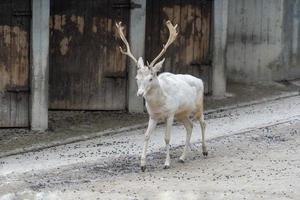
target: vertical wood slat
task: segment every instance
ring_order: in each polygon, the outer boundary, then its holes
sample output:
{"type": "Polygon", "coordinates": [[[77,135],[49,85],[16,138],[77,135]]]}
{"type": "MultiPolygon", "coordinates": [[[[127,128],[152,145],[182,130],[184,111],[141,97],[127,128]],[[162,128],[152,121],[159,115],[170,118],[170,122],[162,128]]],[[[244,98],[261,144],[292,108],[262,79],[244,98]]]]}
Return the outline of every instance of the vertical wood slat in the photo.
{"type": "MultiPolygon", "coordinates": [[[[168,55],[171,55],[175,58],[171,59],[172,61],[172,67],[171,65],[172,70],[171,71],[175,72],[176,68],[180,63],[180,55],[177,53],[180,48],[180,39],[178,39],[174,41],[174,47],[172,49],[173,51],[168,55]]],[[[174,7],[173,22],[174,24],[178,24],[179,26],[181,19],[181,7],[180,0],[175,0],[174,3],[174,7]]],[[[179,38],[181,34],[181,29],[180,27],[178,28],[179,32],[179,38]]]]}
{"type": "MultiPolygon", "coordinates": [[[[202,13],[201,9],[199,9],[195,8],[195,19],[194,24],[195,22],[194,29],[194,44],[195,42],[194,48],[194,52],[198,52],[200,53],[194,53],[194,60],[199,60],[203,59],[203,56],[201,54],[201,49],[200,47],[202,35],[201,33],[202,29],[202,17],[201,19],[202,13]]],[[[200,6],[197,4],[199,4],[196,0],[196,7],[200,6]]]]}
{"type": "MultiPolygon", "coordinates": [[[[174,17],[174,9],[173,7],[161,6],[161,11],[160,13],[162,22],[159,23],[164,23],[169,19],[173,19],[174,17]]],[[[167,71],[171,71],[173,66],[172,63],[173,63],[173,59],[171,59],[170,55],[174,48],[173,43],[173,45],[169,47],[169,48],[165,55],[166,60],[164,62],[168,64],[165,64],[162,70],[167,71]]],[[[161,29],[160,28],[159,42],[165,41],[163,42],[165,43],[168,39],[169,33],[167,29],[165,28],[161,29]]],[[[166,4],[168,4],[172,3],[172,0],[164,0],[165,5],[166,4]]],[[[160,51],[162,47],[162,43],[160,43],[158,47],[158,51],[160,51]]]]}
{"type": "MultiPolygon", "coordinates": [[[[195,20],[194,11],[194,2],[193,4],[187,5],[187,19],[186,17],[187,26],[186,31],[187,29],[186,36],[186,58],[185,62],[188,63],[189,63],[194,60],[194,29],[194,22],[195,24],[194,18],[195,20]]],[[[188,66],[188,73],[193,74],[193,67],[188,66]]]]}
{"type": "Polygon", "coordinates": [[[188,30],[187,26],[188,6],[183,3],[183,0],[182,0],[181,7],[181,20],[179,25],[181,30],[180,37],[179,36],[180,42],[180,54],[181,66],[177,66],[178,73],[189,73],[189,62],[188,64],[186,59],[187,51],[187,42],[188,38],[187,33],[188,30]]]}

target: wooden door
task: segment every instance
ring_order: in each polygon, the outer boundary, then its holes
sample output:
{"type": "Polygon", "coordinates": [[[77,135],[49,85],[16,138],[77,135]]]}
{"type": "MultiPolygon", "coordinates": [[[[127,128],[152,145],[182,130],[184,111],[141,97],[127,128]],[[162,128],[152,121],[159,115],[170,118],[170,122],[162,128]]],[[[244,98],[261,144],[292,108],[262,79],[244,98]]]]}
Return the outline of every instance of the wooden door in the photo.
{"type": "Polygon", "coordinates": [[[204,80],[205,88],[205,92],[208,93],[211,91],[211,53],[210,49],[211,41],[211,35],[212,5],[212,0],[148,0],[147,3],[146,30],[146,58],[151,61],[160,51],[162,47],[162,44],[166,42],[168,38],[168,30],[165,25],[166,20],[171,20],[174,24],[178,24],[179,28],[179,35],[175,42],[170,46],[166,55],[166,59],[163,70],[168,72],[185,74],[186,73],[191,74],[204,80]]]}
{"type": "Polygon", "coordinates": [[[115,21],[122,20],[124,25],[128,25],[129,19],[129,9],[123,9],[130,0],[91,0],[87,1],[79,0],[70,0],[66,1],[58,0],[51,0],[50,45],[50,109],[91,110],[125,110],[126,102],[126,57],[122,56],[118,48],[120,42],[115,30],[115,21]]]}
{"type": "Polygon", "coordinates": [[[0,3],[0,127],[28,127],[29,123],[29,117],[28,113],[29,109],[29,55],[30,47],[29,49],[30,25],[30,11],[31,9],[30,0],[1,0],[0,3]]]}

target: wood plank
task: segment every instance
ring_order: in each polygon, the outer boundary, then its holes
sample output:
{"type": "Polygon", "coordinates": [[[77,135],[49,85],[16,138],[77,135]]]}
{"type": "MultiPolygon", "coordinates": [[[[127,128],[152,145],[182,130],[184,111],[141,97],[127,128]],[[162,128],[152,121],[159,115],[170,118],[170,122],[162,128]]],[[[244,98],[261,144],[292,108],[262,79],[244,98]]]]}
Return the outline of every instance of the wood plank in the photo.
{"type": "Polygon", "coordinates": [[[208,12],[204,6],[202,4],[201,6],[201,26],[202,24],[201,29],[201,45],[200,49],[201,53],[200,52],[201,57],[201,61],[205,60],[205,53],[207,46],[206,47],[207,38],[206,36],[208,23],[207,20],[207,12],[208,12]]]}
{"type": "Polygon", "coordinates": [[[181,35],[180,40],[180,62],[180,66],[177,66],[177,68],[175,71],[175,73],[186,73],[187,71],[186,54],[187,56],[187,31],[187,20],[186,20],[188,16],[188,6],[182,2],[184,1],[182,0],[181,1],[181,18],[179,26],[180,26],[181,32],[180,30],[181,35]]]}
{"type": "Polygon", "coordinates": [[[145,51],[145,58],[143,59],[150,61],[150,59],[152,56],[153,49],[152,40],[153,39],[152,35],[153,29],[152,31],[153,23],[153,16],[154,8],[153,4],[154,0],[148,1],[150,0],[147,0],[146,7],[146,24],[145,43],[145,47],[147,47],[145,51]]]}
{"type": "MultiPolygon", "coordinates": [[[[181,65],[180,60],[180,54],[178,53],[180,48],[181,29],[180,27],[179,27],[178,29],[179,33],[178,37],[174,42],[172,50],[174,50],[171,52],[172,58],[172,71],[175,72],[176,72],[176,67],[181,65]]],[[[180,25],[181,7],[180,0],[174,0],[174,7],[173,22],[174,24],[178,24],[180,25]]]]}
{"type": "Polygon", "coordinates": [[[194,31],[194,44],[195,42],[194,49],[194,61],[196,62],[200,62],[202,57],[201,52],[201,47],[200,49],[201,44],[202,28],[202,16],[201,7],[200,7],[198,2],[196,2],[195,11],[195,17],[194,22],[195,26],[194,31]]]}
{"type": "MultiPolygon", "coordinates": [[[[174,6],[173,1],[171,0],[163,0],[161,4],[162,13],[161,14],[161,18],[162,23],[160,31],[160,45],[161,49],[160,50],[162,49],[162,45],[166,43],[168,39],[169,35],[169,33],[165,23],[167,20],[171,20],[173,24],[174,22],[173,18],[174,10],[173,12],[174,6]]],[[[166,59],[164,65],[162,69],[162,71],[172,71],[173,57],[172,55],[174,47],[173,44],[168,48],[168,50],[164,56],[162,56],[166,59]]]]}
{"type": "Polygon", "coordinates": [[[152,33],[152,43],[153,45],[151,57],[149,58],[149,62],[151,62],[159,53],[161,49],[161,45],[160,34],[161,27],[163,23],[161,18],[161,11],[162,7],[160,2],[158,1],[160,0],[154,0],[153,4],[154,10],[152,16],[153,14],[153,22],[152,31],[150,28],[150,30],[152,33]]]}
{"type": "Polygon", "coordinates": [[[187,69],[187,73],[193,74],[193,70],[190,64],[191,63],[193,62],[194,46],[194,6],[193,4],[189,4],[188,6],[187,4],[187,16],[186,21],[187,19],[186,37],[186,59],[185,61],[187,69]]]}
{"type": "Polygon", "coordinates": [[[205,13],[205,17],[204,15],[205,21],[205,30],[203,34],[205,35],[203,54],[204,54],[203,60],[202,62],[206,64],[208,64],[211,59],[210,56],[210,39],[211,35],[212,11],[212,3],[211,1],[207,1],[204,5],[205,13]]]}

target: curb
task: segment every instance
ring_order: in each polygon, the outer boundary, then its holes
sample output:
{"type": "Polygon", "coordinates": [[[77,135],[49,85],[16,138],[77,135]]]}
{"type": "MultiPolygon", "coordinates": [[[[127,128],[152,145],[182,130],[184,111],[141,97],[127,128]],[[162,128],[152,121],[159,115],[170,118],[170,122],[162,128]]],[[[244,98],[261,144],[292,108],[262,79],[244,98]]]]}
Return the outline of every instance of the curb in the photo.
{"type": "Polygon", "coordinates": [[[256,100],[243,103],[239,103],[235,105],[221,107],[221,108],[206,110],[208,111],[204,112],[206,115],[209,114],[221,112],[237,108],[246,107],[246,106],[255,105],[267,102],[274,101],[281,99],[292,97],[300,95],[300,91],[295,91],[297,92],[289,92],[285,94],[273,96],[274,97],[265,98],[259,99],[261,100],[256,100]]]}
{"type": "MultiPolygon", "coordinates": [[[[92,134],[79,136],[68,138],[62,141],[61,140],[55,141],[48,143],[43,143],[29,147],[21,148],[10,151],[4,153],[0,152],[0,158],[2,158],[14,155],[20,154],[37,151],[53,147],[58,146],[84,141],[104,136],[112,135],[120,133],[125,132],[136,130],[143,129],[147,127],[148,123],[142,123],[144,124],[135,125],[114,130],[109,129],[101,132],[97,132],[92,134]]],[[[229,110],[248,106],[253,105],[255,105],[267,102],[274,101],[281,99],[292,97],[300,95],[300,91],[296,92],[292,92],[285,94],[274,96],[275,97],[264,98],[260,100],[252,101],[244,103],[242,103],[230,106],[227,106],[215,109],[211,109],[204,112],[205,115],[214,114],[212,113],[217,113],[229,110]]],[[[160,125],[163,123],[159,124],[160,125]]]]}

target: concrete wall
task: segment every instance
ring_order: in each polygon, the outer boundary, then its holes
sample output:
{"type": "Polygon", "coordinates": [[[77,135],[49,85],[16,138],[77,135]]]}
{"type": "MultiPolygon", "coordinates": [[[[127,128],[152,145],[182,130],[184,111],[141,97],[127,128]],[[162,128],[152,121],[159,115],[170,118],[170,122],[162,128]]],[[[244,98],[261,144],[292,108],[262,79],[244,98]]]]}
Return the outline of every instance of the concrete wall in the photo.
{"type": "MultiPolygon", "coordinates": [[[[129,41],[133,55],[138,59],[140,57],[144,57],[145,47],[145,41],[146,11],[146,0],[134,0],[130,1],[141,6],[140,8],[131,9],[130,18],[130,31],[129,35],[130,35],[129,41]]],[[[138,89],[136,81],[137,65],[131,59],[127,59],[129,60],[128,71],[128,108],[129,113],[144,113],[144,105],[143,98],[136,95],[138,89]]]]}
{"type": "Polygon", "coordinates": [[[50,0],[32,0],[32,20],[31,55],[31,118],[31,129],[34,130],[45,131],[48,127],[48,69],[49,47],[49,27],[50,5],[50,0]]]}
{"type": "Polygon", "coordinates": [[[213,39],[213,60],[212,83],[212,93],[215,98],[221,98],[225,96],[226,90],[226,73],[225,69],[226,63],[226,49],[227,37],[228,15],[228,0],[214,0],[213,13],[213,34],[214,32],[213,39]]]}
{"type": "Polygon", "coordinates": [[[228,30],[226,62],[227,68],[227,78],[230,80],[246,82],[264,82],[274,80],[279,80],[300,78],[300,33],[299,29],[300,25],[300,0],[229,0],[228,13],[228,30]]]}

